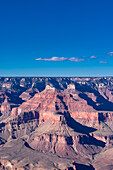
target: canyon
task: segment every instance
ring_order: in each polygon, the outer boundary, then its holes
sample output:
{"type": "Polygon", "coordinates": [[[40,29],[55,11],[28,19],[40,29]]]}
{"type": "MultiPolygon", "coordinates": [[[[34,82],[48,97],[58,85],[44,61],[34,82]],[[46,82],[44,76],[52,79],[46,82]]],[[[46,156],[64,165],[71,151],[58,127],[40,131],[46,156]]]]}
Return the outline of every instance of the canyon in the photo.
{"type": "Polygon", "coordinates": [[[101,170],[102,168],[106,170],[113,170],[113,77],[38,77],[0,77],[0,169],[17,170],[65,170],[101,170]]]}

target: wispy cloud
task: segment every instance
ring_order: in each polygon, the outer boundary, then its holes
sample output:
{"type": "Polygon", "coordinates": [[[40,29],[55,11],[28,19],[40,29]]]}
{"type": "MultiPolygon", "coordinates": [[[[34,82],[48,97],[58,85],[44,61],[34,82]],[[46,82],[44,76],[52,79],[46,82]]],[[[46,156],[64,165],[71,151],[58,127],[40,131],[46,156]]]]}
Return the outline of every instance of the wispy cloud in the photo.
{"type": "Polygon", "coordinates": [[[50,58],[38,58],[34,60],[41,61],[39,60],[48,61],[67,61],[65,60],[76,62],[80,62],[85,60],[86,59],[81,59],[73,57],[69,58],[61,57],[54,57],[50,58]]]}
{"type": "Polygon", "coordinates": [[[38,59],[34,59],[39,61],[44,59],[41,58],[36,58],[38,59]]]}
{"type": "Polygon", "coordinates": [[[81,59],[73,57],[71,58],[68,59],[68,60],[76,62],[84,61],[86,59],[81,59]]]}
{"type": "Polygon", "coordinates": [[[54,57],[50,58],[38,58],[34,60],[38,60],[39,62],[39,60],[50,61],[64,61],[68,59],[64,57],[54,57]]]}
{"type": "Polygon", "coordinates": [[[113,56],[113,52],[109,52],[108,54],[109,56],[113,56]]]}
{"type": "Polygon", "coordinates": [[[106,61],[101,61],[98,63],[109,63],[106,61]]]}
{"type": "Polygon", "coordinates": [[[93,59],[98,57],[94,56],[90,56],[90,58],[91,58],[93,59]]]}

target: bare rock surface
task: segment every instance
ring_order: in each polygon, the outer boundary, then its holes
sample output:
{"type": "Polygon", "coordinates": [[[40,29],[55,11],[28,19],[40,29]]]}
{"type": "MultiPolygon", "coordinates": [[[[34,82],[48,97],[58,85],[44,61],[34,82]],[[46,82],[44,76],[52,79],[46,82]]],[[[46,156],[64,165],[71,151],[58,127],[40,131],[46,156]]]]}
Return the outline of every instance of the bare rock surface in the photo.
{"type": "Polygon", "coordinates": [[[87,169],[92,170],[99,170],[104,169],[109,170],[113,169],[113,117],[113,77],[93,78],[70,78],[32,77],[1,77],[0,80],[0,169],[22,170],[26,169],[63,170],[68,170],[72,169],[83,170],[87,169]]]}

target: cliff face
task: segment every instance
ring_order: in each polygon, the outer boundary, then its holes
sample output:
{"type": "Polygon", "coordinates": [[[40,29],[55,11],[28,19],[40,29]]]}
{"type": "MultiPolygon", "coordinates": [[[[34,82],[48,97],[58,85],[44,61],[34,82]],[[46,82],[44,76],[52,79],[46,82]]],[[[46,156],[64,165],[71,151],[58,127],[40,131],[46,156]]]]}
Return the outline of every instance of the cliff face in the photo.
{"type": "MultiPolygon", "coordinates": [[[[44,161],[39,155],[42,155],[47,162],[49,169],[67,169],[71,168],[76,169],[84,168],[97,169],[102,167],[95,162],[98,162],[98,157],[102,152],[104,155],[104,150],[111,149],[112,152],[113,136],[113,87],[113,78],[106,77],[102,78],[29,78],[25,78],[0,78],[0,150],[0,165],[2,169],[9,167],[10,169],[21,168],[25,169],[27,165],[27,169],[39,168],[46,169],[44,161]],[[32,162],[27,161],[25,157],[27,152],[37,155],[40,162],[36,162],[35,156],[32,160],[30,154],[29,156],[32,162]],[[15,144],[18,145],[19,149],[16,153],[18,158],[14,158],[14,154],[10,149],[14,150],[15,144]],[[21,147],[25,147],[25,156],[22,151],[21,147]],[[19,156],[20,149],[23,157],[19,156]],[[56,157],[53,161],[53,154],[56,157]],[[47,159],[46,154],[50,154],[47,159]],[[5,150],[9,150],[8,154],[5,150]],[[58,163],[61,161],[63,162],[62,164],[58,163]],[[21,160],[25,158],[25,161],[21,160]],[[50,162],[53,162],[52,166],[50,162]]],[[[110,161],[108,167],[110,167],[112,163],[110,161]]]]}

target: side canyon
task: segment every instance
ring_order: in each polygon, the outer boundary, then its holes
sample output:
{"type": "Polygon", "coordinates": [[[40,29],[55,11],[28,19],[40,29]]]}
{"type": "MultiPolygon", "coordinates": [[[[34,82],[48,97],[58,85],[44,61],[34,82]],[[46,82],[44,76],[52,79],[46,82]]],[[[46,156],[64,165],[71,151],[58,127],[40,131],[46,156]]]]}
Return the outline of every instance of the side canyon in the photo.
{"type": "Polygon", "coordinates": [[[87,78],[71,77],[1,77],[0,80],[0,169],[17,170],[83,170],[112,170],[113,168],[113,77],[91,77],[87,78]]]}

